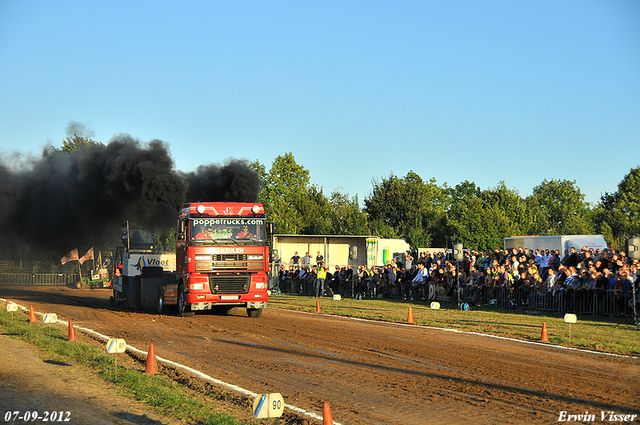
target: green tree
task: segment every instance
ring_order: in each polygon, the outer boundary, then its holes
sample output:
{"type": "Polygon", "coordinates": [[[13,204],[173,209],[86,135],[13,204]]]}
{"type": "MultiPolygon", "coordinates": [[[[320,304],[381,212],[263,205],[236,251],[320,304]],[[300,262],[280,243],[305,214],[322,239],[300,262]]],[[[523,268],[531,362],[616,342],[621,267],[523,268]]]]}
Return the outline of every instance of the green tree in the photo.
{"type": "Polygon", "coordinates": [[[370,234],[367,219],[367,215],[360,208],[357,196],[350,199],[347,195],[338,190],[334,190],[331,195],[329,201],[331,208],[331,234],[340,235],[366,235],[370,234]]]}
{"type": "Polygon", "coordinates": [[[448,190],[452,201],[450,207],[446,215],[445,226],[448,238],[452,242],[461,242],[467,248],[478,250],[492,249],[491,241],[495,228],[492,224],[492,219],[496,214],[489,214],[482,198],[482,191],[472,182],[465,181],[448,190]]]}
{"type": "Polygon", "coordinates": [[[500,183],[494,188],[489,189],[483,192],[483,199],[485,207],[487,210],[487,217],[491,221],[494,235],[493,242],[493,249],[503,246],[503,238],[513,235],[526,234],[532,218],[528,215],[526,202],[524,201],[516,190],[508,189],[504,181],[500,181],[500,183]]]}
{"type": "Polygon", "coordinates": [[[86,137],[83,137],[75,133],[73,135],[66,138],[62,141],[62,146],[58,149],[54,148],[54,150],[58,152],[73,153],[80,152],[92,146],[105,146],[100,142],[98,142],[86,137]]]}
{"type": "Polygon", "coordinates": [[[267,215],[274,223],[277,233],[286,234],[300,234],[305,224],[300,209],[302,201],[308,193],[310,188],[309,171],[297,164],[291,152],[284,155],[276,157],[268,173],[264,166],[257,161],[250,163],[251,168],[257,171],[263,183],[259,198],[264,205],[267,215]]]}
{"type": "Polygon", "coordinates": [[[606,193],[602,195],[599,204],[593,209],[593,220],[597,231],[605,236],[607,242],[611,247],[619,249],[624,247],[627,238],[640,235],[640,167],[635,167],[629,172],[618,185],[616,193],[606,193]]]}
{"type": "Polygon", "coordinates": [[[315,185],[308,186],[306,195],[301,197],[297,208],[301,216],[302,222],[300,228],[300,234],[335,234],[332,230],[332,207],[326,197],[323,193],[321,188],[315,185]]]}
{"type": "Polygon", "coordinates": [[[535,225],[536,234],[546,235],[579,234],[591,234],[593,230],[590,205],[584,199],[585,197],[577,186],[575,181],[553,179],[549,181],[546,179],[533,189],[533,194],[527,200],[535,225]]]}
{"type": "Polygon", "coordinates": [[[175,229],[172,228],[168,229],[161,230],[155,229],[154,232],[154,242],[155,240],[154,251],[157,252],[175,252],[177,243],[176,234],[175,229]]]}
{"type": "Polygon", "coordinates": [[[615,201],[616,205],[627,218],[630,224],[630,231],[634,233],[638,233],[640,222],[640,166],[631,170],[623,179],[618,186],[618,189],[615,195],[615,201]]]}
{"type": "Polygon", "coordinates": [[[445,190],[436,185],[435,178],[425,183],[420,176],[411,170],[403,179],[392,174],[380,182],[375,184],[371,196],[364,199],[365,211],[369,218],[369,226],[372,232],[383,231],[388,234],[394,233],[406,239],[409,244],[414,247],[428,247],[440,235],[438,230],[449,202],[445,190]]]}
{"type": "Polygon", "coordinates": [[[516,191],[508,189],[503,181],[494,188],[483,191],[473,182],[465,181],[448,190],[451,201],[451,205],[446,214],[446,225],[444,226],[449,242],[461,242],[467,248],[486,251],[502,246],[504,237],[522,233],[522,229],[527,226],[528,220],[525,203],[516,191]]]}
{"type": "Polygon", "coordinates": [[[363,235],[370,234],[367,221],[367,215],[360,209],[357,197],[351,198],[337,190],[332,193],[330,199],[325,196],[321,187],[310,183],[309,171],[297,163],[291,153],[276,157],[269,171],[258,161],[251,162],[249,166],[260,175],[263,185],[258,199],[264,204],[269,218],[274,221],[277,233],[284,234],[350,234],[363,235]]]}

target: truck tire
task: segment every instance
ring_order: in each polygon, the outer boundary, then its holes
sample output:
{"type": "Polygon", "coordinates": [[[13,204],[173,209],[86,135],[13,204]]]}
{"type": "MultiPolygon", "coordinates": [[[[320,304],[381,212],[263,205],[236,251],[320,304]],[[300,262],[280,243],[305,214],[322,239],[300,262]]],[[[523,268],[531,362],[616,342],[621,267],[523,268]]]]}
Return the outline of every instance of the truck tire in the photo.
{"type": "Polygon", "coordinates": [[[166,314],[167,310],[167,308],[164,304],[164,292],[162,287],[161,286],[158,290],[158,295],[157,306],[158,314],[162,314],[162,315],[166,314]]]}
{"type": "Polygon", "coordinates": [[[261,315],[263,310],[262,308],[254,309],[247,308],[247,313],[249,317],[254,318],[259,318],[261,315]]]}
{"type": "Polygon", "coordinates": [[[181,282],[178,287],[177,302],[177,314],[179,317],[183,317],[185,312],[184,299],[184,286],[181,282]]]}

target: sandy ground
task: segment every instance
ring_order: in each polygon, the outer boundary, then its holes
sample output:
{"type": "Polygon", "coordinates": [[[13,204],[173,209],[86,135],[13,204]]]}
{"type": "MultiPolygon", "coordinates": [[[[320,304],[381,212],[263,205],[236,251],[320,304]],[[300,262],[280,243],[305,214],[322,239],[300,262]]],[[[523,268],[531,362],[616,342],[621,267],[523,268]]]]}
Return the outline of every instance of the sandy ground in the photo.
{"type": "Polygon", "coordinates": [[[11,338],[5,334],[0,334],[0,408],[0,423],[43,423],[47,422],[75,424],[138,424],[143,425],[170,424],[170,420],[150,412],[146,407],[127,398],[117,395],[115,389],[83,368],[55,361],[43,361],[38,355],[34,346],[11,338]],[[32,420],[30,416],[25,417],[25,412],[38,412],[39,420],[32,420]],[[19,412],[18,415],[9,415],[13,420],[7,421],[6,412],[19,412]]]}
{"type": "MultiPolygon", "coordinates": [[[[128,344],[144,350],[153,342],[157,355],[192,367],[214,377],[257,393],[280,392],[287,403],[321,415],[323,402],[330,401],[334,420],[346,424],[557,423],[561,410],[571,414],[594,413],[600,423],[601,411],[640,414],[640,360],[585,353],[411,326],[377,323],[267,308],[260,319],[249,319],[241,308],[228,315],[201,314],[183,318],[133,311],[122,311],[108,304],[109,291],[60,288],[19,289],[0,287],[0,296],[27,305],[31,304],[39,312],[54,312],[61,318],[113,337],[125,338],[128,344]]],[[[10,367],[1,365],[2,389],[13,391],[13,399],[0,398],[2,405],[12,409],[40,408],[39,402],[64,387],[64,367],[55,366],[57,376],[38,392],[28,382],[12,387],[4,382],[19,382],[26,364],[35,360],[16,357],[10,367]],[[25,404],[14,406],[20,398],[25,404]]],[[[140,411],[103,405],[107,412],[102,417],[116,424],[140,419],[140,411]]],[[[74,418],[83,415],[73,400],[70,409],[74,418]]],[[[75,389],[69,397],[80,397],[75,389]]],[[[51,407],[62,411],[62,404],[51,407]]],[[[79,380],[75,387],[83,388],[79,380]]],[[[365,300],[361,308],[368,308],[365,300]]]]}

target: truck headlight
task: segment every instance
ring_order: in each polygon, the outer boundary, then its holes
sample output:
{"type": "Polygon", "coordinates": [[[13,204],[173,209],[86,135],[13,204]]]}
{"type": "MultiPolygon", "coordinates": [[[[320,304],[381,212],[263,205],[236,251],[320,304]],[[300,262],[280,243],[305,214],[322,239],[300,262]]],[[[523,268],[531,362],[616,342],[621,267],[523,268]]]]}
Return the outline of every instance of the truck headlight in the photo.
{"type": "Polygon", "coordinates": [[[258,289],[264,289],[265,287],[265,282],[256,282],[255,287],[258,289]]]}
{"type": "Polygon", "coordinates": [[[249,255],[247,256],[248,260],[263,260],[264,256],[265,255],[249,255]]]}
{"type": "Polygon", "coordinates": [[[210,255],[195,255],[195,260],[198,261],[210,261],[212,260],[212,256],[210,255]]]}

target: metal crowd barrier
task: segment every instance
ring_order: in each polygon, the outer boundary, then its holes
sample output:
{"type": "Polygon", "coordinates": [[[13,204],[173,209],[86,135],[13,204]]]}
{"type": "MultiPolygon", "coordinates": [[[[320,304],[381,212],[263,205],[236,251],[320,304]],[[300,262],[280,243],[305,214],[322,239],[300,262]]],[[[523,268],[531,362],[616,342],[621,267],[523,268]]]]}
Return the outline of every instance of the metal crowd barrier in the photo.
{"type": "Polygon", "coordinates": [[[18,273],[0,273],[0,285],[7,286],[65,286],[76,282],[80,279],[78,275],[54,274],[44,274],[40,273],[36,274],[18,273]]]}
{"type": "MultiPolygon", "coordinates": [[[[461,291],[461,301],[471,305],[544,311],[563,313],[569,312],[578,314],[616,316],[630,313],[629,299],[631,294],[618,294],[610,290],[580,290],[576,291],[539,289],[523,287],[512,289],[501,287],[487,288],[464,286],[461,291]]],[[[279,282],[280,289],[284,292],[299,292],[305,294],[314,295],[314,285],[305,279],[294,280],[288,279],[283,282],[279,282]]],[[[356,276],[351,282],[347,282],[344,288],[344,296],[353,297],[357,291],[359,280],[356,276]]],[[[376,297],[377,293],[369,288],[368,281],[366,281],[365,293],[367,298],[376,297]]],[[[424,294],[426,300],[436,299],[435,294],[427,296],[428,287],[425,287],[424,294]]],[[[279,277],[275,274],[272,278],[272,286],[279,277]]],[[[378,289],[378,291],[383,291],[382,280],[378,289]]],[[[407,291],[411,291],[411,286],[407,286],[407,291]]],[[[327,288],[329,281],[324,286],[327,288]]],[[[452,296],[457,298],[457,293],[452,296]]],[[[393,295],[399,296],[399,292],[393,295]]],[[[455,301],[452,297],[451,301],[455,301]]]]}
{"type": "Polygon", "coordinates": [[[481,305],[499,308],[515,308],[529,310],[536,310],[563,313],[569,312],[580,314],[615,316],[623,314],[629,314],[631,294],[618,294],[610,290],[592,290],[588,289],[571,291],[563,290],[559,291],[521,287],[516,289],[510,289],[502,287],[488,288],[476,288],[463,289],[463,302],[467,302],[473,305],[481,305]]]}

